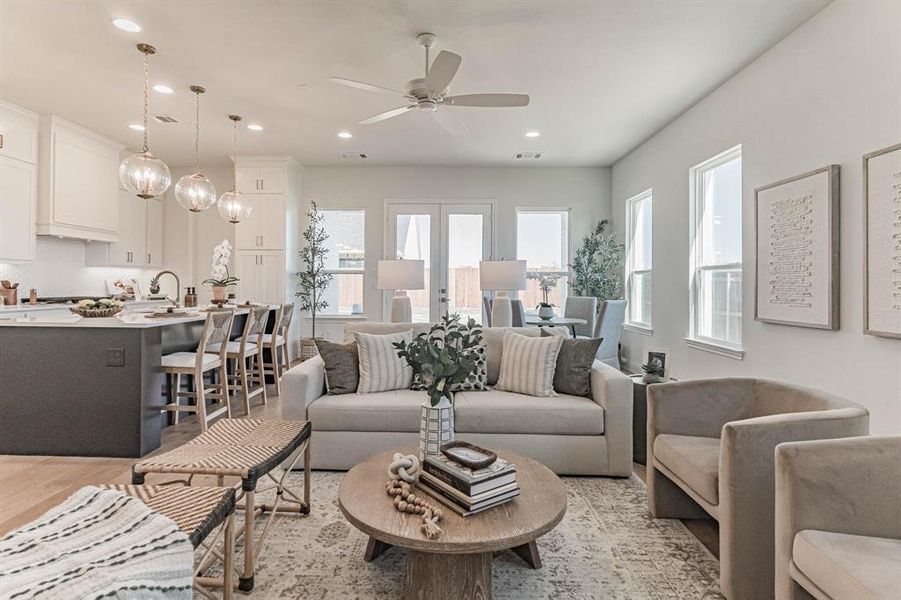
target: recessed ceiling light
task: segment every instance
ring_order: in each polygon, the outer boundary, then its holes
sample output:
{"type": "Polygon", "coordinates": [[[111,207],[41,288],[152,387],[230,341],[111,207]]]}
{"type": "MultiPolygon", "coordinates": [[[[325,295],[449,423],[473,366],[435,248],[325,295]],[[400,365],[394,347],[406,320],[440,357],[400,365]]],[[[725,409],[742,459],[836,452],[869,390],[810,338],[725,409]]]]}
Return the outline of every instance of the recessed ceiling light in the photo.
{"type": "Polygon", "coordinates": [[[173,94],[174,90],[170,87],[163,84],[155,84],[152,89],[158,93],[167,94],[173,94]]]}
{"type": "Polygon", "coordinates": [[[346,139],[352,138],[353,137],[352,133],[346,131],[342,131],[337,134],[339,138],[346,139]]]}
{"type": "Polygon", "coordinates": [[[254,131],[262,131],[263,129],[264,128],[260,125],[256,124],[249,124],[248,126],[247,124],[247,129],[254,131]]]}
{"type": "Polygon", "coordinates": [[[541,133],[537,131],[528,131],[530,132],[526,132],[525,136],[528,138],[535,138],[540,137],[541,133]]]}
{"type": "Polygon", "coordinates": [[[144,131],[145,127],[143,125],[139,124],[129,124],[128,127],[133,130],[138,131],[144,131]]]}
{"type": "Polygon", "coordinates": [[[128,19],[122,18],[117,18],[113,20],[113,25],[117,28],[123,31],[131,33],[136,33],[141,31],[142,29],[138,24],[128,19]]]}

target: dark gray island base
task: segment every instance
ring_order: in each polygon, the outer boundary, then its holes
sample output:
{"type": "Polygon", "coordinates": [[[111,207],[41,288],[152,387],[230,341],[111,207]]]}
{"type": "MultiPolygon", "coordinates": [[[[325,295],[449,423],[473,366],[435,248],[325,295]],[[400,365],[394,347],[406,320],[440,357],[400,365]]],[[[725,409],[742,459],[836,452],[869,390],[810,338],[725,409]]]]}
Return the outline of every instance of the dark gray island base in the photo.
{"type": "MultiPolygon", "coordinates": [[[[143,324],[104,319],[84,319],[75,323],[33,325],[22,323],[0,326],[0,454],[121,457],[136,458],[159,448],[164,421],[162,415],[164,375],[161,366],[161,355],[181,351],[194,351],[205,321],[203,316],[143,324]]],[[[247,311],[238,311],[232,331],[232,338],[241,334],[247,311]]]]}

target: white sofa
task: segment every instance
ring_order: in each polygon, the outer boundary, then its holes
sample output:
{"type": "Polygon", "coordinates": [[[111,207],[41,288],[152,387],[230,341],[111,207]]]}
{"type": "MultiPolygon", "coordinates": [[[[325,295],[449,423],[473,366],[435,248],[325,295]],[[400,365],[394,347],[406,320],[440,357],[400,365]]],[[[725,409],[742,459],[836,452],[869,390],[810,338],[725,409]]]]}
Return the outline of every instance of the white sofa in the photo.
{"type": "MultiPolygon", "coordinates": [[[[591,371],[592,397],[561,396],[540,398],[500,391],[457,392],[454,397],[455,428],[456,438],[494,449],[504,449],[536,459],[561,475],[630,476],[632,467],[632,386],[628,376],[596,360],[591,371]]],[[[423,391],[404,390],[367,394],[325,395],[325,375],[322,360],[316,356],[287,371],[283,376],[281,401],[289,412],[312,421],[314,434],[312,440],[312,468],[346,470],[374,454],[402,447],[417,447],[421,405],[425,398],[423,391]]],[[[485,328],[489,384],[496,380],[502,350],[503,328],[485,328]]],[[[352,339],[354,331],[389,333],[413,328],[414,335],[427,328],[429,324],[360,323],[345,327],[345,339],[352,339]]],[[[519,334],[539,336],[538,328],[517,328],[519,334]]]]}

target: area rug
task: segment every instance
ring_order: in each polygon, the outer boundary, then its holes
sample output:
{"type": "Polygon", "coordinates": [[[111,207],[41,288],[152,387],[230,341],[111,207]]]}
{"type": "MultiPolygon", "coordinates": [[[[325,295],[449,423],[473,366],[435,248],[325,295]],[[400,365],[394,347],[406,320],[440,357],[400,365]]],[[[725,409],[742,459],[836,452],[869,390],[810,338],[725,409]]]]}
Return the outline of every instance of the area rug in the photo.
{"type": "MultiPolygon", "coordinates": [[[[568,492],[568,510],[561,524],[537,541],[544,567],[534,571],[510,551],[495,554],[493,566],[493,597],[497,599],[542,599],[553,598],[580,599],[719,599],[718,560],[677,520],[652,520],[647,513],[645,485],[635,475],[629,479],[589,478],[563,478],[568,492]]],[[[342,472],[313,472],[312,514],[305,518],[289,515],[277,515],[258,565],[252,597],[258,600],[289,598],[320,599],[359,599],[382,598],[396,600],[403,597],[405,557],[403,549],[394,547],[370,564],[363,561],[367,538],[344,519],[336,502],[342,472]]],[[[291,473],[292,483],[300,489],[302,475],[291,473]]],[[[391,509],[386,495],[386,511],[391,509]]]]}

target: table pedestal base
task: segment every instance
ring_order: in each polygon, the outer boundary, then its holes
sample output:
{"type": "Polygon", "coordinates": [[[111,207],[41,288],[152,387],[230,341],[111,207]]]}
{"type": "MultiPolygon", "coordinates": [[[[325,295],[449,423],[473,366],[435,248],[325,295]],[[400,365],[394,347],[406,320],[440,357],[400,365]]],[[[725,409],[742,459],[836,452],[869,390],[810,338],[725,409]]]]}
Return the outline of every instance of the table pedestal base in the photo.
{"type": "Polygon", "coordinates": [[[489,600],[491,596],[492,570],[492,553],[472,554],[437,554],[408,551],[407,560],[405,590],[405,600],[489,600]]]}

